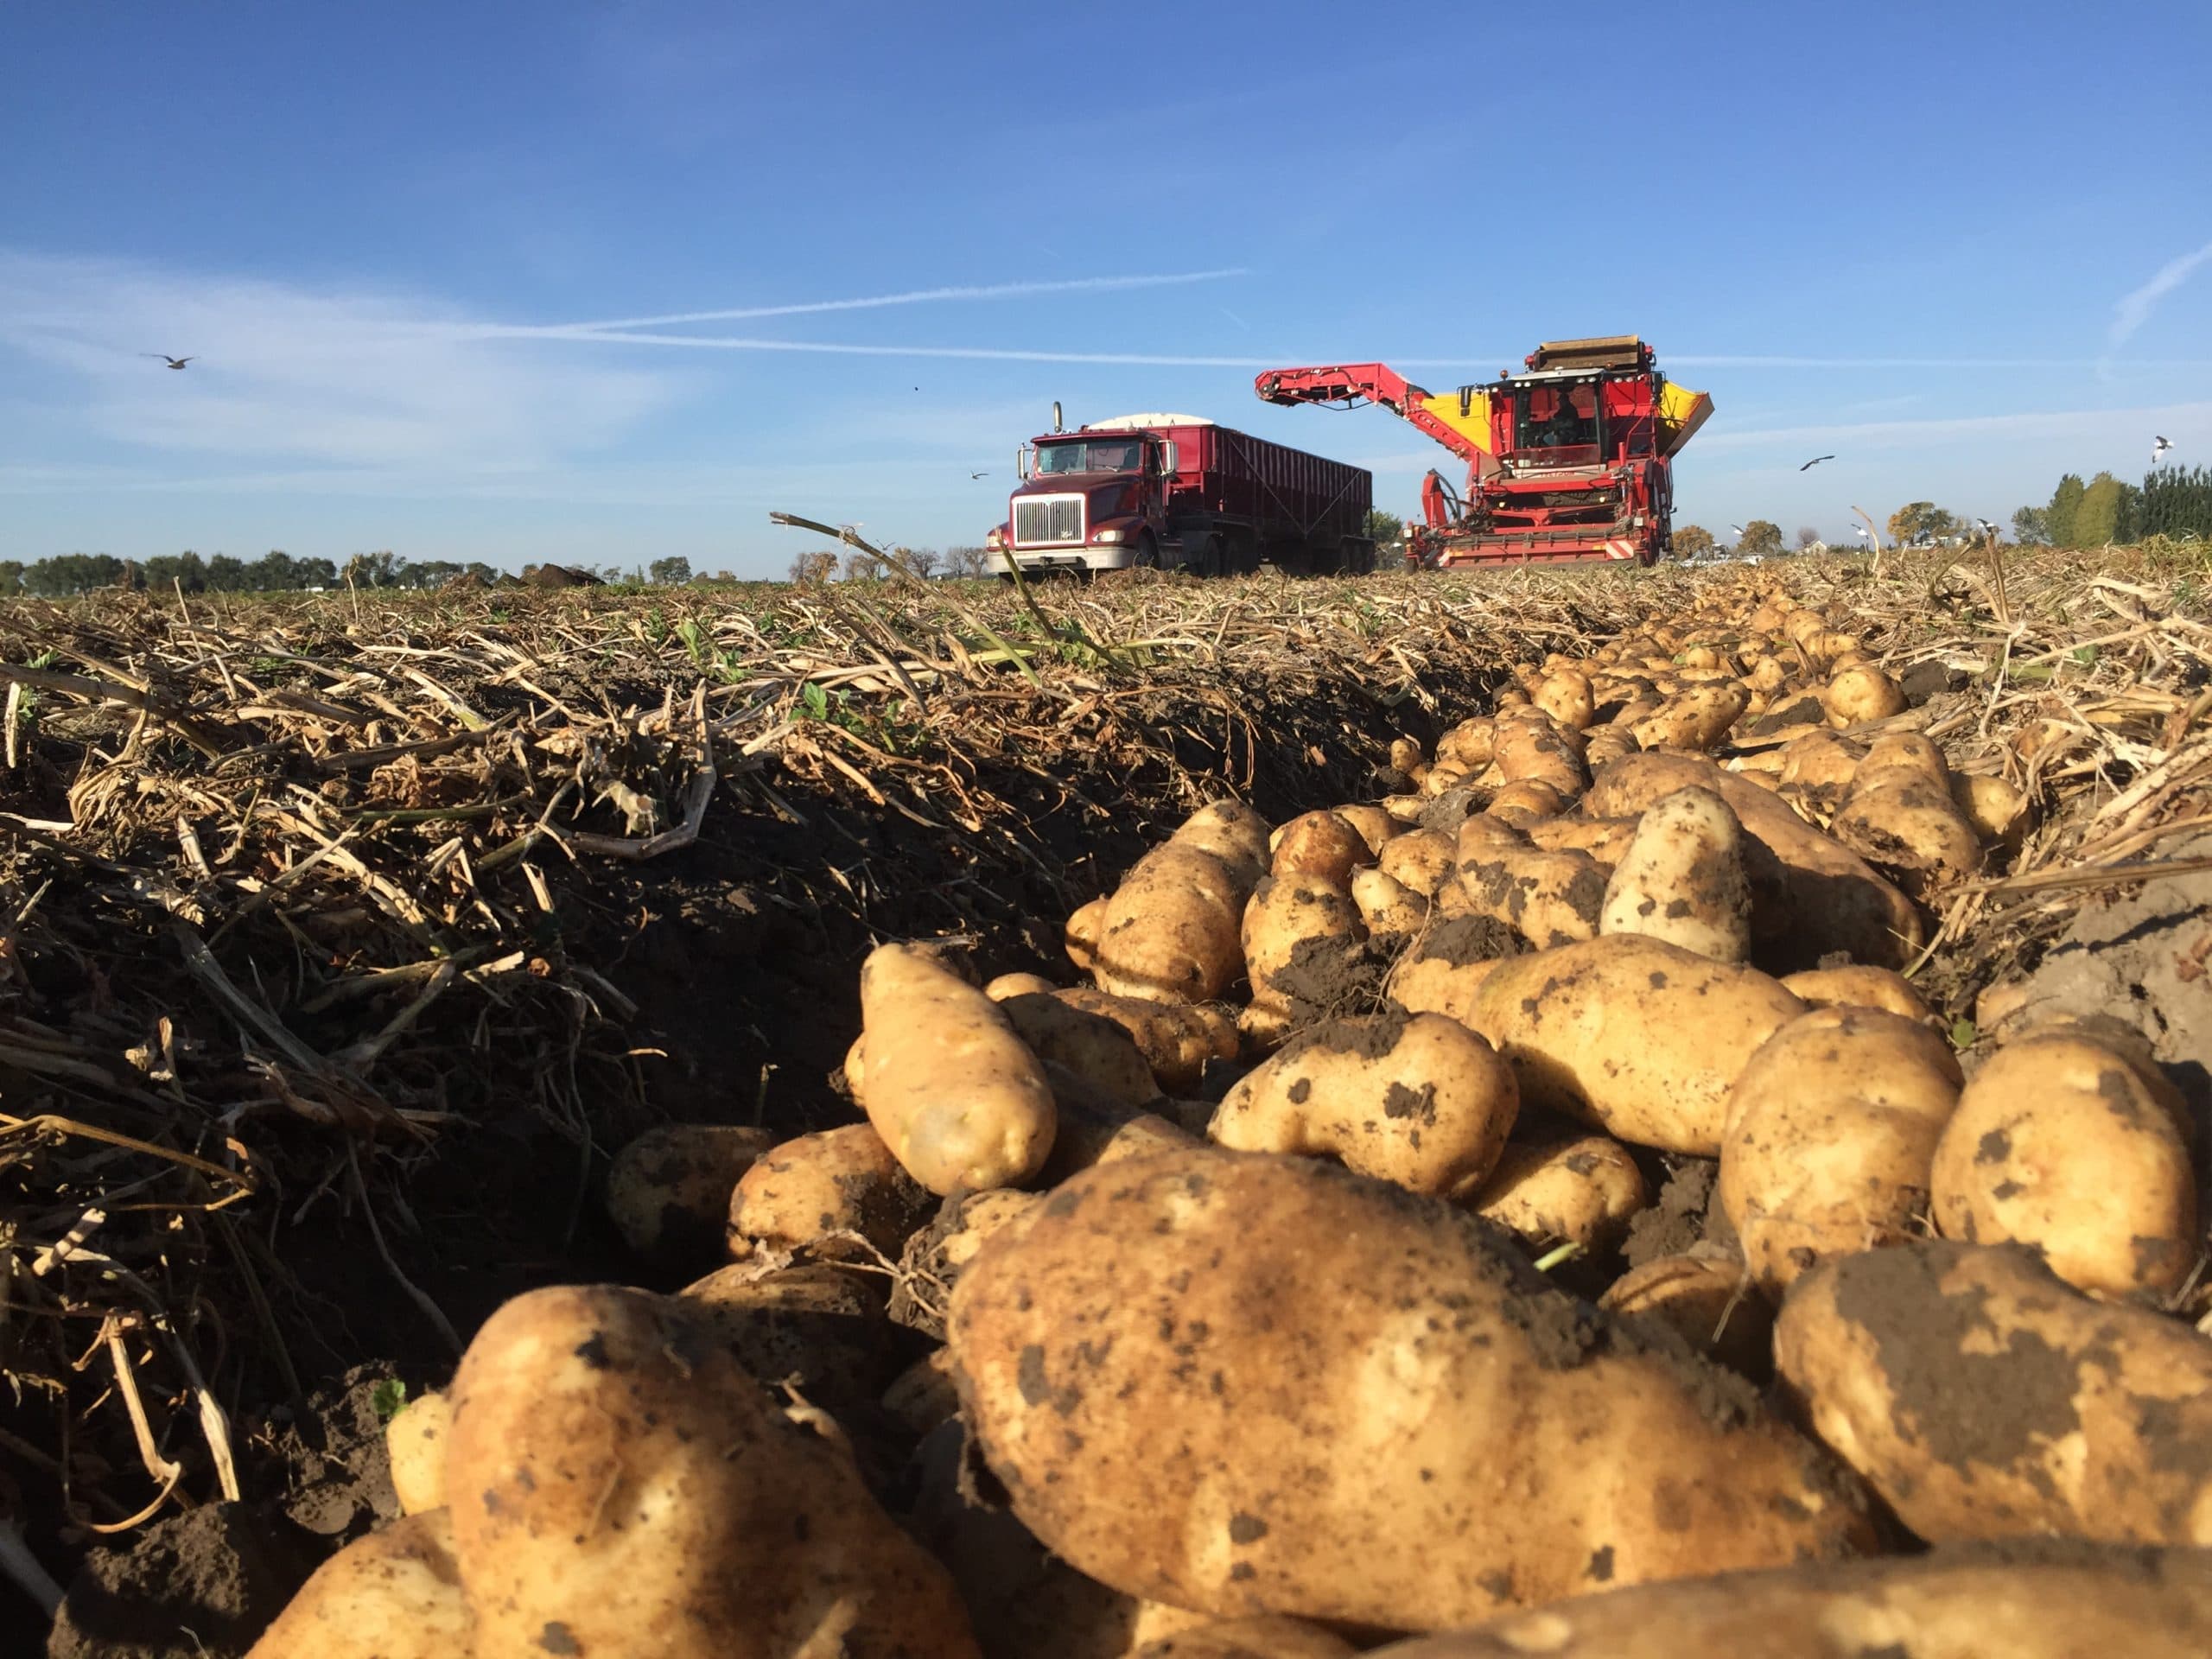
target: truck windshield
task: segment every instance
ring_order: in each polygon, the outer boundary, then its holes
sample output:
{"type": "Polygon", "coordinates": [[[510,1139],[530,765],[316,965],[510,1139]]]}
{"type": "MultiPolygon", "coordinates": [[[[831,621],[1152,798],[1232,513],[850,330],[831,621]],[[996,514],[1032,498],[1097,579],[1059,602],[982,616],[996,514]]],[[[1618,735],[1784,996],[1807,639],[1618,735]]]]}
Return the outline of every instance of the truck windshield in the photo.
{"type": "Polygon", "coordinates": [[[1091,440],[1039,444],[1037,471],[1040,476],[1087,473],[1136,473],[1141,468],[1143,444],[1140,440],[1091,440]]]}
{"type": "Polygon", "coordinates": [[[1560,385],[1528,385],[1515,391],[1515,444],[1518,449],[1555,449],[1598,446],[1600,441],[1598,420],[1598,388],[1592,382],[1560,385]]]}

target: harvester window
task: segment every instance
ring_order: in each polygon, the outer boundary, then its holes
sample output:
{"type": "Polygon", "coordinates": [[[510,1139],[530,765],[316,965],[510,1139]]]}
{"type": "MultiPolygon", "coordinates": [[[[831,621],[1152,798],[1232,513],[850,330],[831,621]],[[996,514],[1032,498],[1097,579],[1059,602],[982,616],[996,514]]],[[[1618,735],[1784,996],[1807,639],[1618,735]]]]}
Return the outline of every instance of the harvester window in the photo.
{"type": "Polygon", "coordinates": [[[1542,385],[1522,387],[1516,395],[1516,422],[1517,448],[1549,449],[1594,446],[1599,442],[1596,385],[1586,383],[1565,386],[1542,385]]]}

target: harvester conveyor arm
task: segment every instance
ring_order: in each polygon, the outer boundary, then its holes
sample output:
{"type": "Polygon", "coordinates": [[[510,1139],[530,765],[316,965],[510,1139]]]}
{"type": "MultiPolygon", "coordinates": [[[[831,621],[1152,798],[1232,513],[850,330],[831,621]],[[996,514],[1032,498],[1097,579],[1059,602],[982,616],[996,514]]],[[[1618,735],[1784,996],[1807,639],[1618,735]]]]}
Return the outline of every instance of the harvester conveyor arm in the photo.
{"type": "Polygon", "coordinates": [[[1464,434],[1437,417],[1427,405],[1431,395],[1381,363],[1288,368],[1267,371],[1255,378],[1255,393],[1262,401],[1288,406],[1307,404],[1338,404],[1348,408],[1370,401],[1402,416],[1462,459],[1472,462],[1483,451],[1464,434]]]}

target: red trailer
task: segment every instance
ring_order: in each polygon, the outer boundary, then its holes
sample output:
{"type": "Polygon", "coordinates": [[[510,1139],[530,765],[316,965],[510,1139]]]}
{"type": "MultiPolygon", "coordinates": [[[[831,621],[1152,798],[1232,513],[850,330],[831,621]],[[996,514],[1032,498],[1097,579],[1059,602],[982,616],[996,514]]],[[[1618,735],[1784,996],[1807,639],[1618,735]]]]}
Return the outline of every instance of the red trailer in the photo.
{"type": "Polygon", "coordinates": [[[1062,431],[1055,408],[1055,431],[1037,436],[1017,460],[1023,483],[1010,496],[1008,518],[987,537],[994,556],[1005,548],[1025,571],[1090,571],[1134,567],[1181,569],[1199,575],[1249,573],[1268,562],[1291,574],[1370,571],[1375,560],[1366,524],[1372,500],[1372,474],[1189,416],[1161,413],[1124,416],[1062,431]]]}

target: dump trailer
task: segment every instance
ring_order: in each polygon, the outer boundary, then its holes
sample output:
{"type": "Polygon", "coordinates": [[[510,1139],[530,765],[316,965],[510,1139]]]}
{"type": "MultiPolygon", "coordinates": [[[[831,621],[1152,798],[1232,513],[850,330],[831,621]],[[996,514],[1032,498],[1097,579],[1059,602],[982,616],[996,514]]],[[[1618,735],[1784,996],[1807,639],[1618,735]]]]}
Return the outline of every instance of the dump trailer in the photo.
{"type": "Polygon", "coordinates": [[[1525,358],[1525,371],[1436,396],[1377,363],[1271,370],[1255,378],[1259,398],[1275,404],[1381,405],[1420,428],[1467,464],[1464,487],[1457,492],[1433,469],[1422,480],[1422,523],[1408,527],[1407,557],[1412,565],[1433,567],[1632,560],[1649,566],[1671,549],[1672,459],[1713,412],[1710,397],[1666,380],[1649,346],[1633,335],[1548,342],[1525,358]]]}
{"type": "Polygon", "coordinates": [[[1053,431],[1034,437],[1017,455],[1020,485],[1010,495],[1007,520],[986,537],[995,566],[1004,549],[1026,572],[1094,571],[1135,567],[1184,569],[1196,575],[1248,574],[1267,562],[1292,575],[1370,571],[1376,559],[1366,522],[1372,502],[1372,474],[1187,415],[1154,413],[1123,416],[1063,430],[1056,404],[1053,431]]]}

